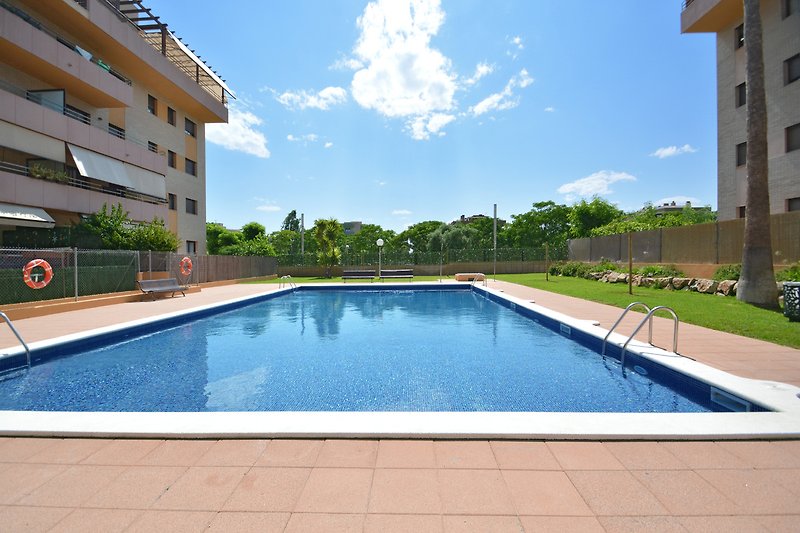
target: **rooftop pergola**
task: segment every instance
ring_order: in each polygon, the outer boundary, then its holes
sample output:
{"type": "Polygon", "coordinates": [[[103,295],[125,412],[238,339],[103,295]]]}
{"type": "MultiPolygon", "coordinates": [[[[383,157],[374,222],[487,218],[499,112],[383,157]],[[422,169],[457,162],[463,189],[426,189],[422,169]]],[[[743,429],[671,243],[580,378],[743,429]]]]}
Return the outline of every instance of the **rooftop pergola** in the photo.
{"type": "Polygon", "coordinates": [[[222,78],[172,32],[167,27],[151,10],[144,5],[142,0],[106,0],[106,3],[121,15],[138,30],[146,41],[191,78],[205,90],[221,102],[226,103],[228,95],[235,97],[222,78]]]}

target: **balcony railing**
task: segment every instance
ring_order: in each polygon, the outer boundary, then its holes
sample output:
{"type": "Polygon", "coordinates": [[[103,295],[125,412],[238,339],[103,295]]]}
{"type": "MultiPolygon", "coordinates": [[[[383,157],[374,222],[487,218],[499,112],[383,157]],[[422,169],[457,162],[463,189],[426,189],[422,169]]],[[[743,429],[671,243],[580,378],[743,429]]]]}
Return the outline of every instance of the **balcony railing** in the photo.
{"type": "Polygon", "coordinates": [[[215,72],[177,37],[167,29],[167,24],[161,22],[158,16],[153,15],[152,11],[143,5],[142,0],[127,0],[121,3],[113,0],[98,0],[102,4],[112,11],[120,21],[130,24],[139,33],[142,38],[208,93],[223,104],[227,106],[227,96],[233,94],[219,75],[215,72]]]}
{"type": "Polygon", "coordinates": [[[61,163],[48,160],[38,160],[47,165],[38,168],[35,163],[30,166],[16,164],[0,160],[0,170],[11,173],[38,179],[59,183],[64,185],[97,192],[122,198],[134,200],[157,205],[166,205],[167,200],[146,195],[125,189],[107,188],[91,182],[79,174],[78,169],[61,163]],[[51,169],[52,173],[43,172],[38,169],[51,169]]]}
{"type": "Polygon", "coordinates": [[[690,5],[695,1],[693,0],[684,0],[682,4],[682,11],[687,9],[689,5],[690,5]]]}
{"type": "Polygon", "coordinates": [[[89,52],[83,49],[45,26],[39,21],[20,9],[5,2],[6,1],[0,0],[0,6],[29,24],[35,28],[52,37],[60,43],[88,61],[96,65],[124,83],[131,86],[131,80],[130,80],[115,70],[101,59],[95,57],[89,52]]]}
{"type": "MultiPolygon", "coordinates": [[[[4,80],[0,80],[0,90],[4,90],[32,102],[82,123],[101,130],[115,137],[129,141],[143,148],[153,151],[148,141],[136,137],[129,134],[123,129],[111,124],[105,127],[100,125],[93,121],[90,113],[81,110],[69,105],[60,105],[42,97],[39,91],[31,91],[20,88],[11,84],[4,80]]],[[[165,155],[165,152],[159,151],[160,155],[165,155]]]]}

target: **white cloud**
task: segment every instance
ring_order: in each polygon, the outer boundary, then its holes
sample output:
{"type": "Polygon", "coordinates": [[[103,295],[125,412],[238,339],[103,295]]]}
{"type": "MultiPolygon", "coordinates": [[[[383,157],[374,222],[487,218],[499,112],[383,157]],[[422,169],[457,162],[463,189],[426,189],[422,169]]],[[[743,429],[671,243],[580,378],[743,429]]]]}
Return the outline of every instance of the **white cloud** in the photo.
{"type": "Polygon", "coordinates": [[[522,38],[520,36],[516,36],[510,39],[510,43],[516,46],[519,50],[523,50],[524,46],[522,38]]]}
{"type": "Polygon", "coordinates": [[[364,66],[353,75],[351,91],[354,100],[362,107],[374,110],[386,117],[407,119],[407,128],[415,138],[424,139],[437,132],[449,121],[442,118],[446,112],[455,109],[456,75],[452,72],[451,60],[430,46],[431,38],[436,35],[445,18],[439,0],[376,0],[368,4],[356,23],[362,32],[353,50],[356,57],[364,66]]]}
{"type": "Polygon", "coordinates": [[[267,140],[264,134],[256,128],[264,122],[260,118],[251,112],[240,108],[232,103],[229,108],[228,123],[212,123],[206,125],[206,140],[212,143],[217,144],[229,150],[242,152],[262,158],[270,158],[270,152],[267,146],[267,140]]]}
{"type": "Polygon", "coordinates": [[[316,142],[318,139],[318,135],[313,133],[308,134],[297,136],[291,134],[287,135],[287,140],[291,142],[316,142]]]}
{"type": "Polygon", "coordinates": [[[466,86],[471,86],[476,84],[480,79],[490,74],[494,71],[494,66],[484,62],[482,62],[477,65],[474,74],[470,77],[463,81],[466,86]]]}
{"type": "Polygon", "coordinates": [[[429,139],[431,134],[440,136],[444,136],[445,132],[441,130],[448,124],[456,119],[454,115],[438,113],[417,117],[407,122],[407,127],[412,137],[417,140],[424,140],[429,139]]]}
{"type": "Polygon", "coordinates": [[[412,214],[412,211],[405,209],[396,209],[391,212],[392,215],[399,216],[407,216],[412,214]]]}
{"type": "Polygon", "coordinates": [[[544,111],[550,113],[552,113],[556,111],[556,108],[552,106],[549,106],[545,108],[544,107],[544,111]]]}
{"type": "Polygon", "coordinates": [[[636,181],[635,177],[627,173],[610,171],[603,170],[572,182],[561,185],[557,190],[558,193],[566,195],[568,202],[577,197],[590,197],[596,195],[606,195],[612,192],[609,186],[615,182],[624,181],[636,181]]]}
{"type": "Polygon", "coordinates": [[[340,57],[328,68],[331,70],[335,70],[339,71],[350,70],[354,71],[360,69],[364,66],[362,62],[354,58],[350,57],[340,57]]]}
{"type": "Polygon", "coordinates": [[[680,147],[676,146],[672,146],[664,147],[658,149],[654,152],[648,155],[662,159],[675,156],[686,153],[692,153],[697,152],[697,149],[692,147],[688,143],[680,147]]]}
{"type": "Polygon", "coordinates": [[[516,107],[519,103],[519,98],[515,96],[514,90],[518,88],[525,88],[532,84],[534,80],[529,74],[526,69],[522,69],[518,74],[512,77],[501,92],[490,95],[474,106],[470,107],[469,112],[476,117],[492,111],[502,111],[516,107]]]}
{"type": "Polygon", "coordinates": [[[281,207],[273,203],[267,203],[269,204],[264,204],[256,207],[256,210],[267,212],[276,212],[281,211],[281,207]]]}
{"type": "Polygon", "coordinates": [[[324,144],[324,148],[328,149],[334,146],[334,143],[332,142],[327,142],[324,144]]]}
{"type": "Polygon", "coordinates": [[[318,92],[308,91],[303,90],[294,92],[288,91],[276,96],[276,100],[289,109],[297,109],[302,110],[308,108],[312,108],[322,110],[327,110],[336,105],[342,104],[347,101],[347,91],[340,87],[334,87],[330,86],[318,92]]]}

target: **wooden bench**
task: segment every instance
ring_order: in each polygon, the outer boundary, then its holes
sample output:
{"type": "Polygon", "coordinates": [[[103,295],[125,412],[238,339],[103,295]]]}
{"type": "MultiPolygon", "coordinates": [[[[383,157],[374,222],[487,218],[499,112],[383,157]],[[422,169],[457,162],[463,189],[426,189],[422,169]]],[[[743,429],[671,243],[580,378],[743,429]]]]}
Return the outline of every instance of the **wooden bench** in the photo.
{"type": "Polygon", "coordinates": [[[413,278],[413,269],[394,269],[392,270],[381,270],[380,275],[380,280],[387,279],[413,278]]]}
{"type": "Polygon", "coordinates": [[[155,300],[155,294],[172,292],[172,297],[174,297],[176,292],[180,292],[185,298],[185,290],[189,287],[179,285],[176,278],[167,278],[165,279],[143,280],[137,281],[140,289],[144,294],[150,294],[155,300]]]}
{"type": "Polygon", "coordinates": [[[342,274],[342,279],[344,283],[349,279],[369,279],[370,281],[374,280],[375,276],[375,270],[344,270],[342,274]]]}

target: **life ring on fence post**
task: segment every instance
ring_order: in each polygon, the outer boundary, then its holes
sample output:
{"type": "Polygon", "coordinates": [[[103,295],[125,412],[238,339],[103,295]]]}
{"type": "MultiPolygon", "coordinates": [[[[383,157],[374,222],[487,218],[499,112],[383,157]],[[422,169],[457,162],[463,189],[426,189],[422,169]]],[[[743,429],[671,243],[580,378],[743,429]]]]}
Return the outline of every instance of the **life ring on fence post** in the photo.
{"type": "Polygon", "coordinates": [[[26,265],[23,269],[23,282],[29,287],[33,289],[40,289],[46,287],[53,278],[52,266],[46,260],[40,259],[34,259],[26,264],[26,265]],[[44,277],[42,281],[37,281],[31,278],[32,270],[36,267],[40,267],[44,269],[44,277]]]}
{"type": "Polygon", "coordinates": [[[180,271],[182,275],[187,276],[191,275],[193,267],[193,265],[191,260],[188,256],[183,258],[180,262],[180,271]]]}

